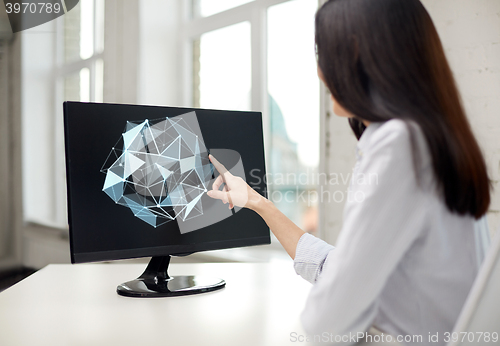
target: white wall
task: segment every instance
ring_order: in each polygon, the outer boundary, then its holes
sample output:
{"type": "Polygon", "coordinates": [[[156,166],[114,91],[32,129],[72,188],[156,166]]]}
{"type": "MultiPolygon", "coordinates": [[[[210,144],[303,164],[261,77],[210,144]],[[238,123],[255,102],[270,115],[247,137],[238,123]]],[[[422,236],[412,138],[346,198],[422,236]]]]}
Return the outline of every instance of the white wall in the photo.
{"type": "Polygon", "coordinates": [[[137,103],[142,104],[178,106],[181,104],[180,59],[180,52],[178,39],[179,35],[180,15],[179,0],[139,0],[139,46],[137,103]]]}
{"type": "Polygon", "coordinates": [[[103,101],[109,103],[128,103],[132,104],[137,103],[138,68],[139,46],[138,41],[140,32],[139,13],[139,4],[138,0],[106,0],[105,5],[105,26],[104,30],[105,40],[105,46],[103,55],[104,65],[104,93],[103,101]]]}
{"type": "Polygon", "coordinates": [[[443,42],[447,56],[457,81],[470,122],[483,150],[488,166],[490,177],[493,181],[495,190],[492,195],[492,201],[488,215],[491,233],[495,233],[500,225],[500,79],[500,0],[424,0],[423,2],[431,15],[443,42]]]}
{"type": "MultiPolygon", "coordinates": [[[[21,254],[21,239],[20,232],[15,231],[20,228],[22,221],[21,208],[22,210],[21,185],[21,131],[20,100],[20,55],[21,47],[19,35],[5,35],[0,31],[0,162],[0,218],[0,271],[20,266],[22,261],[21,254]]],[[[0,21],[6,20],[6,15],[0,14],[0,21]]],[[[0,4],[0,12],[5,7],[0,4]]]]}
{"type": "MultiPolygon", "coordinates": [[[[494,183],[495,190],[492,195],[492,201],[488,215],[490,230],[494,233],[500,225],[500,56],[500,0],[422,0],[434,21],[441,38],[464,101],[465,108],[475,133],[485,154],[490,176],[494,183]]],[[[346,121],[330,112],[331,116],[327,117],[325,125],[329,130],[326,150],[329,157],[325,165],[328,172],[347,174],[351,171],[355,161],[354,152],[356,141],[346,121]]],[[[323,232],[325,240],[334,243],[342,224],[342,212],[344,203],[331,202],[325,209],[325,232],[323,232]]],[[[330,187],[331,191],[345,191],[347,187],[343,184],[330,187]]],[[[326,107],[332,109],[328,99],[326,107]]]]}

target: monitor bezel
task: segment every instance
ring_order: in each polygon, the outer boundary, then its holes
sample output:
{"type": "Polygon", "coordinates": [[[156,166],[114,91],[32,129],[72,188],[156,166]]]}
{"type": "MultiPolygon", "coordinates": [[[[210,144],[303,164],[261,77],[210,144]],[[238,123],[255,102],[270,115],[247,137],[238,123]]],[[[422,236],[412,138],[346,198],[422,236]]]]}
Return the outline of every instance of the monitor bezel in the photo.
{"type": "MultiPolygon", "coordinates": [[[[229,111],[225,110],[180,107],[111,103],[80,102],[72,101],[63,101],[64,125],[64,137],[66,169],[67,193],[67,203],[70,249],[71,264],[106,261],[139,258],[157,256],[183,256],[199,252],[263,245],[271,245],[270,229],[267,236],[263,236],[230,240],[225,240],[182,245],[167,245],[121,250],[117,250],[86,252],[75,253],[73,244],[74,242],[73,235],[71,181],[71,158],[69,153],[70,139],[67,133],[69,124],[68,121],[67,104],[74,104],[116,105],[121,106],[164,108],[183,110],[187,112],[203,110],[214,111],[229,111]]],[[[262,113],[254,111],[231,111],[229,112],[248,113],[259,115],[260,121],[260,127],[263,128],[262,113]]],[[[265,189],[262,192],[267,199],[267,185],[264,178],[265,189]]],[[[264,151],[264,167],[267,173],[265,155],[264,151]]],[[[264,141],[261,146],[264,148],[264,141]]]]}

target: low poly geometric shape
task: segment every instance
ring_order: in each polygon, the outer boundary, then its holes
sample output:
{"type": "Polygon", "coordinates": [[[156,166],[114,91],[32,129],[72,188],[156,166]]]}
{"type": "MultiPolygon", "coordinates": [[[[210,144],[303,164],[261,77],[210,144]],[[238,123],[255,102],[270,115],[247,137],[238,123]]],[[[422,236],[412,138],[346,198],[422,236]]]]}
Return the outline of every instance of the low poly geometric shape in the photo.
{"type": "MultiPolygon", "coordinates": [[[[156,228],[179,217],[184,221],[204,214],[201,198],[207,190],[209,182],[214,172],[200,133],[195,133],[183,117],[183,114],[172,118],[164,118],[139,122],[128,121],[121,137],[111,151],[101,170],[106,176],[102,190],[116,203],[129,208],[135,216],[156,228]]],[[[187,120],[188,116],[195,116],[194,112],[185,114],[187,120]]]]}

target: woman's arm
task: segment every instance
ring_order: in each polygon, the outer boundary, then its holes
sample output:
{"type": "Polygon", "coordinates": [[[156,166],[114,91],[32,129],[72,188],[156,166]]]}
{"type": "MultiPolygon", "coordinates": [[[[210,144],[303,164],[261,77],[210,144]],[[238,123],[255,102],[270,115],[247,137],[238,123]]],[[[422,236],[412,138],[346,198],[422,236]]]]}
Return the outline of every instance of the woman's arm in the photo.
{"type": "Polygon", "coordinates": [[[278,209],[276,207],[271,201],[262,197],[256,205],[253,210],[259,214],[264,220],[290,256],[293,260],[295,258],[297,245],[300,239],[305,232],[296,225],[278,209]]]}
{"type": "Polygon", "coordinates": [[[294,259],[297,245],[300,238],[305,233],[280,211],[276,207],[272,202],[259,194],[249,186],[242,178],[234,176],[219,162],[211,155],[209,157],[212,163],[220,174],[214,183],[212,189],[208,194],[210,197],[222,200],[225,204],[228,203],[231,210],[235,205],[239,207],[245,207],[253,210],[260,215],[270,228],[292,259],[294,259]],[[223,190],[219,190],[224,182],[223,190]]]}

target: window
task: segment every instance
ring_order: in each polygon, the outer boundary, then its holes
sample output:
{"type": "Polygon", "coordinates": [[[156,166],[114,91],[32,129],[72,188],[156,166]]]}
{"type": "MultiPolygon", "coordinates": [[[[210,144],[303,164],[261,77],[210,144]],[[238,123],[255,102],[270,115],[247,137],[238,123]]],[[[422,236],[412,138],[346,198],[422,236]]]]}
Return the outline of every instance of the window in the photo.
{"type": "Polygon", "coordinates": [[[23,189],[24,217],[26,221],[38,223],[57,228],[65,228],[67,224],[66,191],[65,176],[63,114],[62,105],[63,101],[82,101],[103,102],[103,92],[104,8],[104,0],[82,0],[65,15],[23,34],[23,79],[23,119],[23,189]],[[37,29],[43,34],[33,34],[37,29]]]}
{"type": "Polygon", "coordinates": [[[184,91],[191,96],[185,102],[195,107],[238,110],[263,110],[267,165],[269,196],[282,211],[298,225],[309,232],[315,232],[318,226],[317,199],[317,183],[314,179],[318,170],[319,158],[319,123],[320,85],[316,73],[316,63],[314,53],[314,18],[318,3],[310,0],[244,0],[236,1],[192,0],[191,16],[184,26],[186,52],[192,56],[183,60],[193,62],[184,78],[193,82],[184,91]]]}
{"type": "Polygon", "coordinates": [[[61,40],[60,59],[60,63],[58,67],[60,81],[63,85],[63,99],[67,101],[98,102],[102,102],[103,96],[103,68],[102,55],[104,47],[104,0],[91,0],[89,1],[80,1],[76,7],[74,8],[63,17],[63,26],[59,32],[59,40],[61,40]]]}
{"type": "Polygon", "coordinates": [[[199,39],[193,42],[193,51],[197,56],[196,62],[193,66],[193,89],[194,95],[193,106],[212,109],[250,110],[251,67],[250,26],[250,22],[242,22],[237,24],[202,34],[199,39]]]}
{"type": "MultiPolygon", "coordinates": [[[[60,101],[55,103],[59,105],[64,101],[103,102],[103,61],[102,56],[104,48],[104,0],[88,0],[79,2],[71,11],[64,15],[62,28],[58,28],[59,52],[57,52],[59,60],[58,70],[57,86],[58,93],[56,97],[60,101]]],[[[57,108],[59,119],[56,123],[60,125],[57,131],[55,163],[56,168],[55,187],[56,194],[55,201],[54,225],[62,226],[67,224],[66,190],[65,179],[64,141],[62,123],[62,108],[57,108]]]]}
{"type": "Polygon", "coordinates": [[[317,7],[309,0],[293,0],[267,8],[268,46],[267,51],[269,107],[269,116],[271,131],[271,144],[270,161],[267,166],[272,176],[269,180],[270,188],[270,196],[280,210],[306,231],[316,233],[318,222],[316,181],[319,161],[319,83],[316,74],[316,62],[314,54],[314,18],[317,7]]]}
{"type": "Polygon", "coordinates": [[[192,17],[204,17],[213,15],[241,5],[249,2],[253,0],[192,0],[192,17]]]}

